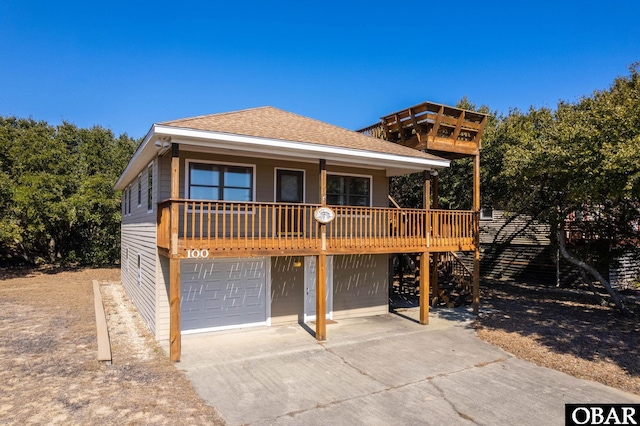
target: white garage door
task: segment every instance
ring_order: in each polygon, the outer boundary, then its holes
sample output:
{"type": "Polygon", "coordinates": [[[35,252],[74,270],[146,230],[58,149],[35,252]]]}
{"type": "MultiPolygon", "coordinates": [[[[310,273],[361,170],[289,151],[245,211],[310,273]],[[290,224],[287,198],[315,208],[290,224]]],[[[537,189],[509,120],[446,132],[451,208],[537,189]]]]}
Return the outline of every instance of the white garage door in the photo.
{"type": "Polygon", "coordinates": [[[264,258],[249,258],[245,259],[221,259],[201,261],[181,261],[181,330],[186,331],[205,331],[211,329],[251,325],[263,325],[266,321],[266,263],[264,258]]]}

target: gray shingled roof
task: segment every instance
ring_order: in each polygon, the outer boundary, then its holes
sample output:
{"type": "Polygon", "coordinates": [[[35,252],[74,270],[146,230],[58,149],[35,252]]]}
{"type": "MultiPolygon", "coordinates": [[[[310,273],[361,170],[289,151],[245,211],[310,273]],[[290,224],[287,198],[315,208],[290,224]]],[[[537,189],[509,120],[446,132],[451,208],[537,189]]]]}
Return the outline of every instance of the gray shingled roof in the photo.
{"type": "Polygon", "coordinates": [[[216,132],[283,140],[378,152],[382,153],[441,160],[439,157],[379,139],[367,136],[336,126],[269,106],[230,112],[193,117],[157,123],[166,126],[216,132]]]}

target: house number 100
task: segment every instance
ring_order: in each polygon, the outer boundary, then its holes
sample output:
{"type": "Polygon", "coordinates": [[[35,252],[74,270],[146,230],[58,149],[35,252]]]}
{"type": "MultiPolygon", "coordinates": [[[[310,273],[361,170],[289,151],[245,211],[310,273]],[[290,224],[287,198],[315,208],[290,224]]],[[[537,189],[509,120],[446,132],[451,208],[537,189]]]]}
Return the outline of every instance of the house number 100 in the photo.
{"type": "Polygon", "coordinates": [[[206,249],[199,250],[197,249],[193,249],[191,250],[187,250],[187,258],[196,258],[194,259],[203,258],[208,258],[210,252],[206,249]]]}

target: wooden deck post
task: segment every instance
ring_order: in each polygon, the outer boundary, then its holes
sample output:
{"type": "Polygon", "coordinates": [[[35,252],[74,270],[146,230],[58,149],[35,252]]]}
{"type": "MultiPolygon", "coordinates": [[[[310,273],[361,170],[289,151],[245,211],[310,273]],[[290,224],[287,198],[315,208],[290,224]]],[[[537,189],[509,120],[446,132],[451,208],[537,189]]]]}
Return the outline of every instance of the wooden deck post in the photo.
{"type": "Polygon", "coordinates": [[[430,172],[426,170],[423,173],[423,207],[425,210],[429,210],[430,206],[430,200],[431,196],[430,191],[430,172]]]}
{"type": "MultiPolygon", "coordinates": [[[[432,255],[432,264],[430,272],[431,274],[431,284],[433,287],[433,292],[432,305],[435,306],[439,298],[440,289],[439,291],[438,273],[439,253],[435,252],[432,255]]],[[[437,172],[432,175],[431,179],[433,180],[432,188],[433,194],[432,209],[438,209],[439,205],[438,197],[439,185],[439,180],[437,172]]]]}
{"type": "Polygon", "coordinates": [[[429,256],[429,252],[427,251],[420,254],[420,273],[419,288],[420,294],[419,298],[420,306],[420,316],[419,323],[425,325],[429,324],[429,256]]]}
{"type": "Polygon", "coordinates": [[[432,208],[435,209],[439,209],[439,177],[437,171],[432,175],[432,192],[433,190],[432,199],[432,208]]]}
{"type": "Polygon", "coordinates": [[[474,186],[473,190],[474,232],[474,243],[475,247],[473,269],[473,287],[472,291],[473,301],[472,303],[474,315],[479,313],[479,301],[480,261],[480,243],[479,230],[480,204],[480,153],[478,152],[474,158],[473,182],[474,186]]]}
{"type": "MultiPolygon", "coordinates": [[[[170,254],[171,252],[169,271],[169,298],[170,320],[170,340],[169,344],[170,360],[174,362],[180,361],[181,355],[180,297],[181,293],[180,278],[180,259],[178,253],[179,205],[175,202],[171,202],[171,215],[170,219],[171,225],[170,246],[171,244],[170,254]]],[[[180,169],[179,148],[179,144],[173,143],[171,147],[171,199],[179,199],[179,173],[180,169]]]]}
{"type": "Polygon", "coordinates": [[[170,321],[170,340],[169,344],[170,360],[173,362],[179,362],[181,358],[181,347],[180,310],[180,259],[171,257],[169,261],[170,263],[170,281],[169,285],[170,289],[169,293],[170,321]]]}
{"type": "MultiPolygon", "coordinates": [[[[321,240],[321,252],[316,258],[316,340],[321,341],[326,340],[326,290],[327,270],[326,247],[326,224],[321,223],[319,229],[321,240]]],[[[326,181],[326,160],[320,158],[319,163],[319,171],[320,205],[326,205],[326,194],[327,190],[326,181]]]]}
{"type": "Polygon", "coordinates": [[[322,341],[326,340],[326,293],[327,263],[326,254],[322,253],[316,257],[316,333],[316,338],[318,341],[322,341]]]}
{"type": "MultiPolygon", "coordinates": [[[[179,176],[180,172],[179,145],[174,142],[171,146],[171,199],[179,199],[179,176]]],[[[178,254],[178,242],[179,212],[179,205],[175,202],[171,202],[171,218],[170,241],[171,248],[170,252],[172,257],[177,256],[178,254]]]]}

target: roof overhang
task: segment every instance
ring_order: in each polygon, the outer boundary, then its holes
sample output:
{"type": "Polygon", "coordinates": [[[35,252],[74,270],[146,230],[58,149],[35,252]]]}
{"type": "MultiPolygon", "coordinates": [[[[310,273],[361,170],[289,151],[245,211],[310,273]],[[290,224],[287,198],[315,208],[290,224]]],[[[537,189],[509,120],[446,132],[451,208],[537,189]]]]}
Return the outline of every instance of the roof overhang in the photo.
{"type": "Polygon", "coordinates": [[[328,164],[350,165],[358,167],[384,169],[388,177],[448,167],[451,161],[439,157],[427,158],[420,156],[400,155],[373,151],[339,147],[303,142],[242,135],[169,126],[154,124],[145,137],[116,184],[114,189],[121,190],[136,177],[140,170],[155,158],[159,152],[166,151],[169,143],[177,143],[181,145],[204,148],[236,151],[240,155],[257,156],[264,155],[275,156],[293,160],[312,160],[325,159],[328,164]]]}

